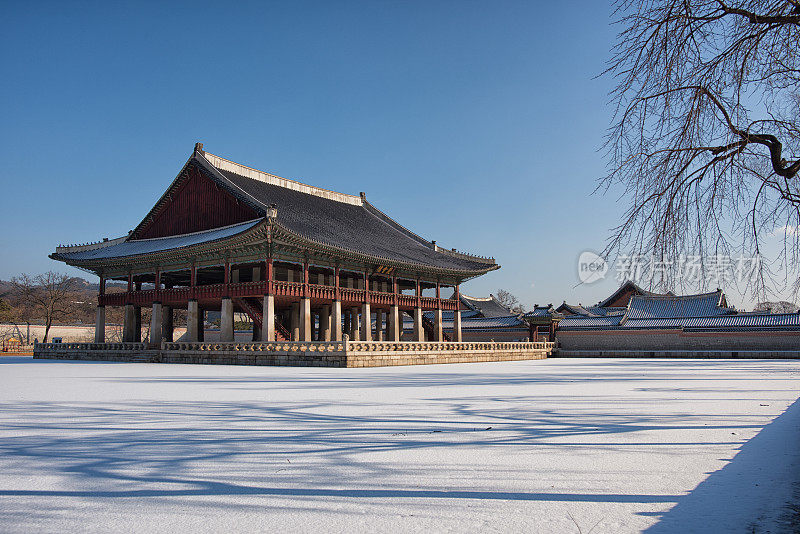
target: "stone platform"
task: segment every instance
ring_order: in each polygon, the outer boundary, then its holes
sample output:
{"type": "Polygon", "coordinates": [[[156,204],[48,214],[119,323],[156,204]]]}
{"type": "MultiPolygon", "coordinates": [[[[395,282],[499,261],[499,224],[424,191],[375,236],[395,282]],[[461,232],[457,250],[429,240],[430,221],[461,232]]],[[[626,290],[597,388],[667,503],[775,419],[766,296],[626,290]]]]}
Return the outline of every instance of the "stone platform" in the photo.
{"type": "Polygon", "coordinates": [[[165,342],[158,348],[150,348],[144,343],[58,343],[36,344],[33,358],[141,362],[241,365],[337,367],[367,367],[530,360],[545,359],[552,353],[555,344],[543,342],[374,342],[343,341],[339,342],[165,342]]]}

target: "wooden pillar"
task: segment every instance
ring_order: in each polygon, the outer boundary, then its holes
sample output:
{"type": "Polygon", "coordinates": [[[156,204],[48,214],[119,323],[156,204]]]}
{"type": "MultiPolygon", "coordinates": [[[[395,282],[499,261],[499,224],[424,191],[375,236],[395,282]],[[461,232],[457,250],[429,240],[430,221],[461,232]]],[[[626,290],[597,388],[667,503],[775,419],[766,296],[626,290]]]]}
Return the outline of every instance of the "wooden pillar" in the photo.
{"type": "Polygon", "coordinates": [[[343,327],[342,322],[341,297],[340,292],[340,266],[336,264],[333,275],[334,295],[334,300],[332,304],[331,319],[331,326],[332,330],[331,341],[343,341],[342,331],[343,327]]]}
{"type": "Polygon", "coordinates": [[[273,259],[270,254],[264,263],[265,294],[263,298],[262,309],[262,329],[260,337],[262,341],[276,341],[275,321],[274,278],[274,270],[273,259]]]}
{"type": "Polygon", "coordinates": [[[226,258],[224,266],[224,294],[223,292],[224,297],[229,297],[230,293],[229,294],[230,274],[230,260],[226,258]]]}
{"type": "Polygon", "coordinates": [[[307,259],[303,264],[303,296],[306,298],[310,297],[309,290],[309,263],[307,259]]]}
{"type": "Polygon", "coordinates": [[[196,263],[192,262],[190,270],[190,284],[189,299],[195,299],[196,297],[197,274],[197,270],[196,263]]]}
{"type": "Polygon", "coordinates": [[[270,256],[266,262],[265,270],[266,290],[267,294],[274,295],[274,269],[273,260],[270,256]]]}

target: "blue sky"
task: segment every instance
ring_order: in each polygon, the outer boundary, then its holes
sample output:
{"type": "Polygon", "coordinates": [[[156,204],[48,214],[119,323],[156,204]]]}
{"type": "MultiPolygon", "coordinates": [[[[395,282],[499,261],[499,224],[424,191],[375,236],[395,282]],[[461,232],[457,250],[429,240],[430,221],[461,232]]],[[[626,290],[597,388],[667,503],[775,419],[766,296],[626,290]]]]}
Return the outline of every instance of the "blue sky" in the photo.
{"type": "Polygon", "coordinates": [[[123,235],[140,221],[184,164],[197,140],[215,154],[276,174],[347,193],[366,192],[370,201],[411,229],[444,246],[496,257],[503,269],[466,284],[464,292],[480,295],[506,287],[525,303],[596,302],[617,288],[613,279],[577,288],[577,256],[584,250],[601,250],[625,206],[614,196],[591,195],[606,168],[600,145],[610,120],[609,79],[599,78],[616,34],[605,2],[447,2],[119,3],[6,2],[0,44],[4,76],[0,82],[3,231],[0,235],[0,279],[20,273],[67,269],[46,257],[58,243],[90,241],[123,235]]]}

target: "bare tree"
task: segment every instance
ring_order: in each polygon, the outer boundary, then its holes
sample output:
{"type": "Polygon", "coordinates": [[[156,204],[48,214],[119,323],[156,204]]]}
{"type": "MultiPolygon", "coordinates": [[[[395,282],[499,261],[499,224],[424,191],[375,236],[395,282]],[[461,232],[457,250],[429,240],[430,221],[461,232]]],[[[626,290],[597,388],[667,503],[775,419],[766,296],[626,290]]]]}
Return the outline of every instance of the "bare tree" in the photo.
{"type": "Polygon", "coordinates": [[[778,302],[760,302],[754,307],[754,311],[766,311],[772,313],[796,313],[798,310],[798,306],[793,303],[786,301],[780,301],[778,302]]]}
{"type": "Polygon", "coordinates": [[[509,309],[514,313],[519,314],[525,313],[525,308],[519,301],[517,297],[508,291],[503,289],[498,289],[494,297],[502,306],[509,309]]]}
{"type": "Polygon", "coordinates": [[[45,331],[43,342],[47,342],[50,328],[54,322],[66,319],[74,312],[76,300],[80,298],[80,294],[75,290],[73,280],[67,275],[50,271],[33,277],[26,274],[21,275],[12,279],[14,290],[19,301],[19,307],[26,321],[37,319],[43,320],[45,324],[45,331]]]}
{"type": "MultiPolygon", "coordinates": [[[[609,157],[609,173],[600,183],[601,190],[622,188],[628,207],[607,248],[609,254],[624,252],[651,254],[662,259],[689,255],[758,254],[765,238],[780,231],[784,245],[781,266],[795,272],[788,279],[795,283],[800,239],[800,93],[800,0],[618,0],[616,12],[621,29],[606,74],[614,77],[617,84],[611,96],[617,110],[605,144],[609,157]]],[[[661,281],[663,287],[675,284],[676,266],[671,267],[661,281]]],[[[764,289],[762,275],[748,289],[757,294],[764,289]]]]}

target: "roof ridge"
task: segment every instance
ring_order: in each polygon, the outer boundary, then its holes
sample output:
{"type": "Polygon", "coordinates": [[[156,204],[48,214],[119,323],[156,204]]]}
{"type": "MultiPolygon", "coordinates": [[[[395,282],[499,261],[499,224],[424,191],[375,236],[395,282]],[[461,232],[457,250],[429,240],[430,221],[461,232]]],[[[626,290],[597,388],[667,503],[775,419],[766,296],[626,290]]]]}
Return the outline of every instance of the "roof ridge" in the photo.
{"type": "Polygon", "coordinates": [[[290,179],[243,165],[208,152],[202,152],[203,157],[215,168],[228,171],[250,179],[312,195],[352,205],[363,206],[363,197],[329,190],[290,179]]]}
{"type": "Polygon", "coordinates": [[[710,292],[686,295],[662,295],[658,294],[642,295],[631,295],[631,301],[634,299],[665,300],[681,300],[693,298],[697,298],[714,296],[722,294],[722,290],[717,290],[710,292]]]}
{"type": "Polygon", "coordinates": [[[465,298],[469,300],[471,300],[483,302],[488,302],[493,300],[492,296],[486,297],[476,297],[464,294],[465,293],[460,293],[460,296],[465,298]]]}

